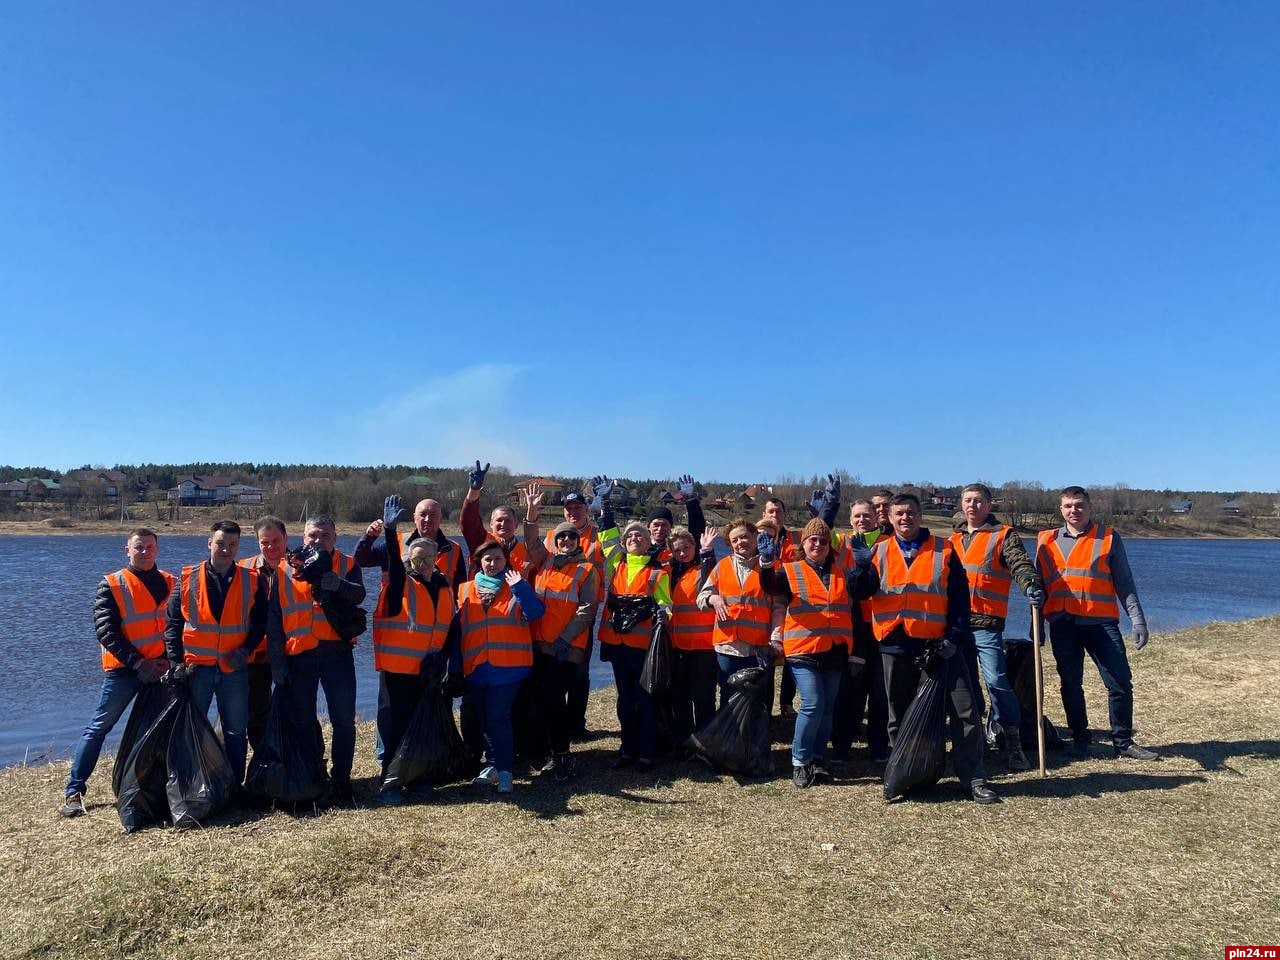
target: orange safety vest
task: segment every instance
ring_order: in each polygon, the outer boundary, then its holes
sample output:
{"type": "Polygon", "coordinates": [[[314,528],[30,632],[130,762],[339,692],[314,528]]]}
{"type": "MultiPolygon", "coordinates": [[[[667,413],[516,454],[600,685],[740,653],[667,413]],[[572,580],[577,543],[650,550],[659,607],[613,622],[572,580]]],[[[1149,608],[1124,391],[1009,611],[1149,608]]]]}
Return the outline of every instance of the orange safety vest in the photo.
{"type": "MultiPolygon", "coordinates": [[[[288,561],[282,561],[277,572],[278,601],[281,609],[283,631],[286,636],[285,647],[287,655],[295,655],[317,648],[319,641],[341,641],[342,639],[329,624],[319,603],[314,599],[311,584],[294,576],[288,561]]],[[[351,559],[336,550],[333,554],[333,571],[345,579],[353,565],[351,559]]],[[[354,645],[357,639],[352,638],[350,642],[354,645]]]]}
{"type": "Polygon", "coordinates": [[[751,569],[744,580],[740,580],[733,556],[721,559],[709,577],[713,592],[721,597],[727,607],[729,619],[725,621],[713,620],[712,644],[729,644],[737,641],[756,646],[765,646],[769,644],[771,629],[771,603],[761,584],[758,570],[751,569]]]}
{"type": "Polygon", "coordinates": [[[460,618],[463,673],[468,677],[479,665],[487,663],[499,668],[531,667],[532,663],[532,633],[509,586],[505,582],[487,607],[480,600],[474,581],[468,581],[460,588],[458,603],[460,618]]]}
{"type": "MultiPolygon", "coordinates": [[[[611,596],[655,596],[656,588],[664,571],[661,566],[649,563],[639,569],[633,579],[628,577],[628,566],[625,554],[616,565],[610,587],[611,596]]],[[[602,644],[617,644],[640,649],[647,649],[652,638],[653,618],[638,622],[630,632],[621,635],[612,628],[609,614],[607,610],[599,626],[599,639],[602,644]]]]}
{"type": "Polygon", "coordinates": [[[1096,523],[1074,541],[1069,554],[1064,556],[1057,529],[1042,531],[1037,538],[1037,565],[1045,583],[1046,594],[1045,617],[1063,613],[1092,618],[1118,620],[1120,612],[1110,566],[1112,543],[1112,529],[1096,523]]]}
{"type": "Polygon", "coordinates": [[[964,547],[962,531],[953,533],[949,540],[964,565],[970,589],[970,607],[972,613],[1001,618],[1007,618],[1012,575],[1000,562],[1005,541],[1012,528],[1002,524],[998,530],[980,529],[971,533],[968,547],[964,547]]]}
{"type": "MultiPolygon", "coordinates": [[[[596,570],[590,562],[583,559],[556,569],[552,555],[548,555],[534,577],[533,588],[546,606],[544,615],[530,624],[534,640],[546,644],[553,644],[568,626],[577,612],[583,587],[593,578],[597,578],[596,570]]],[[[570,643],[578,649],[586,649],[591,632],[589,628],[580,633],[570,643]]]]}
{"type": "MultiPolygon", "coordinates": [[[[237,565],[243,568],[256,571],[260,577],[264,576],[263,571],[267,566],[263,555],[259,554],[251,558],[237,561],[237,565]]],[[[267,663],[267,642],[264,635],[263,641],[250,653],[248,662],[252,664],[267,663]]],[[[268,598],[274,595],[278,578],[278,571],[276,575],[272,576],[267,580],[268,586],[268,598]]]]}
{"type": "Polygon", "coordinates": [[[714,610],[700,610],[696,604],[700,567],[696,563],[671,584],[672,606],[670,629],[672,644],[675,648],[683,650],[711,650],[713,646],[713,625],[716,618],[714,610]]]}
{"type": "Polygon", "coordinates": [[[837,644],[852,650],[852,607],[843,567],[837,562],[832,564],[829,587],[809,563],[801,561],[783,564],[782,570],[788,581],[792,596],[785,613],[782,638],[784,656],[824,653],[837,644]]]}
{"type": "Polygon", "coordinates": [[[941,639],[945,633],[947,609],[947,571],[953,551],[952,545],[941,537],[931,536],[922,542],[913,563],[908,567],[895,535],[876,543],[872,560],[880,575],[880,589],[871,599],[871,627],[876,640],[883,641],[900,623],[908,637],[924,640],[941,639]]]}
{"type": "Polygon", "coordinates": [[[213,618],[205,578],[206,562],[196,565],[183,567],[181,574],[180,603],[184,623],[182,634],[185,664],[218,665],[224,673],[233,672],[221,657],[242,645],[250,630],[250,611],[257,588],[257,572],[233,565],[220,621],[213,618]]]}
{"type": "MultiPolygon", "coordinates": [[[[594,525],[589,523],[584,530],[579,531],[579,545],[587,561],[595,567],[598,574],[603,578],[605,567],[605,559],[602,548],[598,540],[597,531],[594,525]]],[[[544,536],[544,545],[548,553],[555,555],[554,528],[544,536]]]]}
{"type": "MultiPolygon", "coordinates": [[[[146,660],[165,656],[166,598],[158,603],[144,584],[126,567],[105,576],[121,617],[121,629],[124,636],[146,660]]],[[[101,658],[102,668],[106,670],[122,668],[126,665],[103,647],[101,658]]],[[[171,574],[160,570],[171,592],[176,580],[171,574]]]]}
{"type": "Polygon", "coordinates": [[[447,586],[438,592],[440,603],[433,602],[428,588],[416,577],[407,575],[399,613],[391,617],[386,612],[386,589],[382,590],[373,618],[372,638],[375,670],[399,674],[419,674],[425,655],[443,650],[455,609],[453,595],[447,586]]]}
{"type": "MultiPolygon", "coordinates": [[[[865,535],[856,531],[852,531],[842,536],[841,541],[840,561],[847,570],[853,570],[856,565],[854,560],[852,538],[861,537],[865,540],[865,535]]],[[[871,612],[870,599],[865,599],[858,602],[860,612],[863,621],[869,624],[871,620],[871,612]]],[[[877,531],[877,543],[885,537],[877,531]]],[[[870,546],[875,547],[873,542],[870,546]]]]}

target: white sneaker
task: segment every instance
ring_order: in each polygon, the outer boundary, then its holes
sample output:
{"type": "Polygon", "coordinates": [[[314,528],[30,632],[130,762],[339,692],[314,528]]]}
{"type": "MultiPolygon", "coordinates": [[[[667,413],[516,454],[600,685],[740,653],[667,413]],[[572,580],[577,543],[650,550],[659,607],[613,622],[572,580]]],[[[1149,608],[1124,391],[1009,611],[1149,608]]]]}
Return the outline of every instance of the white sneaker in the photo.
{"type": "Polygon", "coordinates": [[[502,771],[497,773],[497,793],[502,794],[509,794],[513,792],[513,775],[511,771],[502,771]]]}
{"type": "Polygon", "coordinates": [[[484,786],[497,784],[499,781],[499,774],[494,766],[488,764],[473,780],[473,784],[477,786],[484,786]]]}

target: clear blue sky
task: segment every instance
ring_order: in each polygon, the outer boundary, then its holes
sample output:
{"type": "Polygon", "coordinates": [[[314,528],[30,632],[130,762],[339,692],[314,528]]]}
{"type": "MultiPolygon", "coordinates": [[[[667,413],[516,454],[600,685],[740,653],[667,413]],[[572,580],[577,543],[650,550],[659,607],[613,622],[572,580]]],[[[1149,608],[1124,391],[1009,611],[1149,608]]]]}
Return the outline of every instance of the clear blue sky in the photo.
{"type": "Polygon", "coordinates": [[[1280,297],[1280,4],[1133,4],[1108,1],[1064,4],[376,4],[3,4],[0,16],[0,462],[68,468],[87,463],[196,460],[456,464],[478,457],[520,470],[749,481],[844,468],[868,481],[1031,480],[1237,490],[1280,488],[1276,426],[1280,297]]]}

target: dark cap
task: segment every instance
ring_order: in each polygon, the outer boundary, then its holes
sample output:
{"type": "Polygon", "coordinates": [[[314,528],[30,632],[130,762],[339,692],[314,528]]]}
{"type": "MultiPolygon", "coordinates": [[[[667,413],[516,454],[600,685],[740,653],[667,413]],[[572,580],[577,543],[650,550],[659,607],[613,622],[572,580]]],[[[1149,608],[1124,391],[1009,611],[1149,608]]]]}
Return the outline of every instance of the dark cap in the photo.
{"type": "Polygon", "coordinates": [[[567,505],[573,503],[577,503],[586,504],[586,499],[584,495],[577,491],[571,491],[563,495],[562,504],[567,505]]]}
{"type": "Polygon", "coordinates": [[[648,518],[650,522],[659,519],[665,520],[669,523],[674,524],[674,517],[670,510],[664,506],[659,506],[650,511],[648,518]]]}

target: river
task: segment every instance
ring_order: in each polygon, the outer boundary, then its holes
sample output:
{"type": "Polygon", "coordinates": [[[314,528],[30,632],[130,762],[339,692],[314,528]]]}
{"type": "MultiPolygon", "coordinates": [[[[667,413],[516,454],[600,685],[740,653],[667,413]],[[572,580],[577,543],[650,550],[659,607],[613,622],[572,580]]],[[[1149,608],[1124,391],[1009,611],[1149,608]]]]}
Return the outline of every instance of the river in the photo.
{"type": "MultiPolygon", "coordinates": [[[[6,666],[0,672],[0,765],[69,756],[97,701],[101,677],[99,650],[92,627],[91,598],[102,575],[123,565],[123,538],[114,535],[74,537],[0,537],[0,649],[6,666]]],[[[1218,620],[1235,620],[1280,613],[1280,541],[1134,540],[1125,543],[1152,631],[1170,631],[1218,620]]],[[[176,574],[183,565],[208,557],[205,536],[164,536],[160,543],[160,566],[176,574]]],[[[360,716],[371,719],[376,709],[377,679],[367,634],[355,648],[360,716]]],[[[1013,604],[1006,636],[1030,636],[1025,604],[1013,604]]],[[[596,662],[591,666],[594,686],[611,681],[609,667],[596,662]]],[[[377,570],[366,571],[370,613],[377,594],[377,570]]],[[[338,547],[349,554],[357,538],[341,536],[338,547]]]]}

